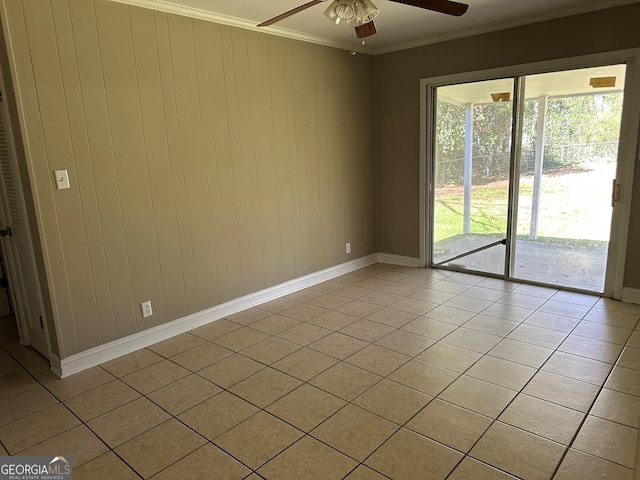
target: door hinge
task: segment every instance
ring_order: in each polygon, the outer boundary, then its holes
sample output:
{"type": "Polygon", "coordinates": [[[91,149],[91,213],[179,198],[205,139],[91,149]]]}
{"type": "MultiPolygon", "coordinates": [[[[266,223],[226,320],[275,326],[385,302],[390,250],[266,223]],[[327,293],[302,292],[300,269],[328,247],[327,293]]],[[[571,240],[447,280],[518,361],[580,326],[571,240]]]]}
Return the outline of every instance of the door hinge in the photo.
{"type": "Polygon", "coordinates": [[[612,201],[611,206],[613,207],[615,206],[615,202],[620,201],[620,192],[621,186],[618,182],[617,184],[617,179],[613,179],[612,192],[612,201]]]}
{"type": "Polygon", "coordinates": [[[39,318],[41,329],[44,329],[43,318],[42,316],[39,316],[39,318]]]}

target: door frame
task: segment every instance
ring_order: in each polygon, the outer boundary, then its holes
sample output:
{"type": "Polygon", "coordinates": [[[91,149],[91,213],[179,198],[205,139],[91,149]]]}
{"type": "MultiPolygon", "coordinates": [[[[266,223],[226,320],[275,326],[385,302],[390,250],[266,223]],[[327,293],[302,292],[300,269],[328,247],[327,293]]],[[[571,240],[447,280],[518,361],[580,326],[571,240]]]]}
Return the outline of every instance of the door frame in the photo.
{"type": "Polygon", "coordinates": [[[454,83],[463,83],[509,77],[516,77],[561,70],[592,67],[601,64],[627,63],[624,98],[616,176],[620,183],[621,199],[613,212],[604,293],[602,295],[622,300],[624,275],[631,208],[631,198],[640,124],[640,86],[639,82],[640,48],[630,49],[488,69],[420,79],[420,121],[419,182],[419,241],[420,267],[428,267],[431,256],[430,245],[430,219],[432,215],[429,188],[431,184],[428,179],[432,178],[433,152],[429,146],[433,146],[433,118],[428,117],[434,114],[433,103],[435,88],[454,83]]]}
{"type": "MultiPolygon", "coordinates": [[[[44,343],[44,352],[36,349],[52,363],[52,350],[51,339],[43,301],[43,297],[37,269],[31,228],[33,220],[29,215],[25,203],[23,179],[19,166],[14,131],[8,104],[9,98],[7,91],[4,73],[0,67],[0,92],[2,99],[0,105],[4,122],[4,134],[6,138],[11,172],[15,183],[15,188],[23,223],[25,242],[32,260],[33,274],[35,282],[34,286],[40,314],[40,319],[43,338],[38,339],[40,343],[44,343]]],[[[17,323],[20,343],[26,346],[32,345],[29,323],[23,310],[24,292],[20,285],[20,280],[15,280],[21,273],[14,271],[20,269],[16,266],[19,262],[13,248],[7,248],[5,241],[11,240],[3,240],[0,245],[5,263],[6,275],[8,281],[10,297],[13,303],[14,314],[17,323]]],[[[3,219],[9,219],[9,212],[6,205],[0,205],[0,213],[3,219]]],[[[0,190],[4,187],[0,182],[0,190]]]]}

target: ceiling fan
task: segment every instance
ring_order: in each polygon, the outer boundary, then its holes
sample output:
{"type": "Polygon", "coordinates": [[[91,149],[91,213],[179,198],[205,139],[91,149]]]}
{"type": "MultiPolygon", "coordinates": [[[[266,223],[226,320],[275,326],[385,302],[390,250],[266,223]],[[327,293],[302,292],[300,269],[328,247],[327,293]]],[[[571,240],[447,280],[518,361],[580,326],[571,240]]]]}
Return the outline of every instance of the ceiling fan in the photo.
{"type": "MultiPolygon", "coordinates": [[[[343,21],[354,28],[358,38],[364,38],[377,33],[373,19],[378,15],[379,11],[371,0],[333,0],[323,14],[332,21],[337,24],[343,21]]],[[[469,5],[450,0],[389,0],[391,1],[455,16],[462,16],[467,10],[469,5]]],[[[259,24],[258,27],[268,26],[327,0],[313,0],[306,3],[259,24]]]]}

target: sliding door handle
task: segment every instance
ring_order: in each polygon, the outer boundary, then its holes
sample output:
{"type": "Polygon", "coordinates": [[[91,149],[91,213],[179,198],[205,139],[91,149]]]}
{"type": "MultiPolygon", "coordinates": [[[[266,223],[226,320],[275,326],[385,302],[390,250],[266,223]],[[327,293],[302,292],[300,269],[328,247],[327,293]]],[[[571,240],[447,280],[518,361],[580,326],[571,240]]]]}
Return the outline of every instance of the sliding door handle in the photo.
{"type": "Polygon", "coordinates": [[[620,201],[620,187],[621,187],[619,183],[617,183],[617,179],[613,179],[612,194],[612,201],[611,206],[615,208],[615,202],[620,201]]]}

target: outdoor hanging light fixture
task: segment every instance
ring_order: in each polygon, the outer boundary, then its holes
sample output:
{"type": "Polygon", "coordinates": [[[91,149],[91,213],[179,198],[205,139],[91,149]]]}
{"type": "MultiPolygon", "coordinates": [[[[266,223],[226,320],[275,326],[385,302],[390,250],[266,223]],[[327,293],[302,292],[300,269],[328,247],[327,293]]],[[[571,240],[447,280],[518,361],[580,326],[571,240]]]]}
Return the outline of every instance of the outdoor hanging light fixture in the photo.
{"type": "Polygon", "coordinates": [[[375,5],[369,0],[334,0],[325,11],[324,14],[328,19],[337,24],[344,20],[350,26],[358,27],[370,22],[378,15],[379,11],[375,5]]]}

